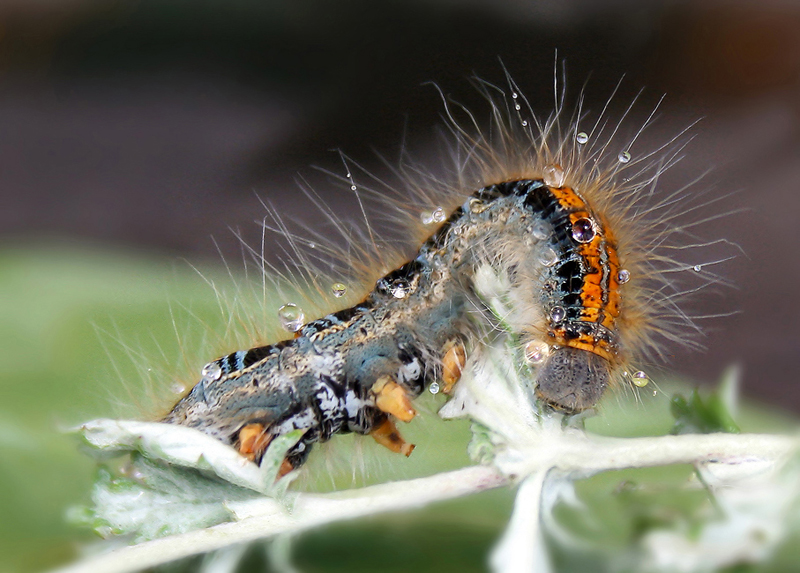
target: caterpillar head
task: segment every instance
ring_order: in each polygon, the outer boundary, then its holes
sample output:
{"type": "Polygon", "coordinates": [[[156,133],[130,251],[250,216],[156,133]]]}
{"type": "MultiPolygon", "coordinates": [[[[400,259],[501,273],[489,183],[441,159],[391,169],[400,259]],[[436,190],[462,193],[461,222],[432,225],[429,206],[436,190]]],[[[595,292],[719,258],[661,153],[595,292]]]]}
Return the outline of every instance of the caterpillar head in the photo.
{"type": "Polygon", "coordinates": [[[569,413],[576,413],[592,407],[598,402],[609,382],[610,376],[610,364],[608,360],[590,351],[563,346],[550,353],[538,372],[536,393],[537,397],[556,409],[569,413]]]}

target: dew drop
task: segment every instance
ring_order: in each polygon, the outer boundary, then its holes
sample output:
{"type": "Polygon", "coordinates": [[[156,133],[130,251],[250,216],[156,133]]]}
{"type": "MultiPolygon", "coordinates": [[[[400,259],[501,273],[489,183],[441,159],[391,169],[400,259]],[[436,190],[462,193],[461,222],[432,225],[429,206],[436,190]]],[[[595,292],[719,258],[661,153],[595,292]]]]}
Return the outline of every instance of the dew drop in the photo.
{"type": "Polygon", "coordinates": [[[278,314],[282,327],[289,332],[296,332],[300,330],[304,324],[305,318],[304,313],[300,307],[293,303],[289,303],[279,307],[278,314]]]}
{"type": "Polygon", "coordinates": [[[442,207],[436,207],[431,211],[423,211],[420,216],[421,220],[424,225],[429,225],[433,223],[440,223],[446,220],[446,213],[442,207]]]}
{"type": "Polygon", "coordinates": [[[562,322],[566,317],[566,311],[563,307],[557,306],[551,310],[550,314],[550,318],[551,322],[556,323],[556,324],[562,322]]]}
{"type": "Polygon", "coordinates": [[[178,382],[174,382],[174,383],[170,385],[170,391],[174,394],[182,394],[184,393],[186,389],[184,385],[178,382]]]}
{"type": "Polygon", "coordinates": [[[631,382],[638,387],[643,387],[647,386],[650,380],[644,371],[636,371],[631,376],[631,382]]]}
{"type": "Polygon", "coordinates": [[[558,256],[554,249],[547,247],[540,252],[538,259],[541,264],[547,267],[551,267],[556,264],[558,260],[558,256]]]}
{"type": "Polygon", "coordinates": [[[356,191],[357,190],[357,186],[355,185],[351,185],[351,187],[350,187],[352,191],[356,191]]]}
{"type": "Polygon", "coordinates": [[[345,176],[348,179],[352,178],[351,177],[351,173],[348,171],[345,176]]]}
{"type": "Polygon", "coordinates": [[[580,218],[575,221],[572,226],[572,236],[574,240],[580,243],[588,243],[592,241],[596,235],[596,232],[594,224],[592,220],[588,218],[580,218]]]}
{"type": "Polygon", "coordinates": [[[584,132],[580,132],[576,134],[576,140],[578,144],[584,144],[588,142],[589,136],[584,132]]]}
{"type": "Polygon", "coordinates": [[[543,240],[549,237],[550,233],[550,228],[546,222],[539,220],[532,227],[532,234],[536,239],[543,240]]]}
{"type": "Polygon", "coordinates": [[[702,270],[702,266],[700,265],[696,265],[692,267],[695,272],[700,272],[702,270]]]}
{"type": "Polygon", "coordinates": [[[340,298],[345,295],[347,290],[347,286],[340,282],[338,282],[331,285],[331,290],[333,294],[336,298],[340,298]]]}
{"type": "Polygon", "coordinates": [[[398,279],[393,282],[391,289],[391,293],[394,297],[398,299],[402,299],[408,296],[410,290],[410,286],[408,282],[402,279],[398,279]]]}
{"type": "Polygon", "coordinates": [[[512,98],[515,99],[519,98],[518,97],[518,94],[515,92],[512,93],[512,98]]]}
{"type": "Polygon", "coordinates": [[[217,361],[213,361],[208,363],[202,368],[201,373],[203,379],[212,381],[217,380],[221,377],[222,369],[220,365],[217,361]]]}
{"type": "Polygon", "coordinates": [[[630,273],[628,270],[624,269],[620,269],[617,276],[618,283],[621,285],[627,283],[630,279],[630,273]]]}
{"type": "Polygon", "coordinates": [[[546,359],[550,351],[550,347],[546,343],[539,341],[531,341],[525,345],[525,357],[528,362],[532,364],[540,364],[546,359]]]}
{"type": "Polygon", "coordinates": [[[440,386],[437,382],[433,382],[429,387],[429,392],[434,395],[438,394],[440,390],[440,386]]]}
{"type": "Polygon", "coordinates": [[[528,121],[527,120],[523,120],[522,122],[522,126],[526,126],[528,125],[528,121]]]}
{"type": "Polygon", "coordinates": [[[518,111],[522,110],[521,109],[521,106],[518,104],[515,105],[515,110],[518,111]]]}
{"type": "Polygon", "coordinates": [[[565,182],[565,174],[563,168],[557,164],[549,164],[544,167],[543,172],[543,180],[545,184],[550,187],[557,188],[563,187],[565,182]]]}
{"type": "Polygon", "coordinates": [[[621,151],[618,156],[618,160],[620,163],[627,164],[631,159],[631,154],[627,151],[621,151]]]}

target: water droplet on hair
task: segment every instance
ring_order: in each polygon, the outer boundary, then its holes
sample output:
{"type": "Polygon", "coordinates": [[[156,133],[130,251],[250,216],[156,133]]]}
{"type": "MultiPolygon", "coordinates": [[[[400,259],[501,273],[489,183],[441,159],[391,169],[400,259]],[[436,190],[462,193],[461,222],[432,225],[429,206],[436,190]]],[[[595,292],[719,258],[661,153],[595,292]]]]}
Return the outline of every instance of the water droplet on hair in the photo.
{"type": "Polygon", "coordinates": [[[331,290],[333,294],[336,298],[340,298],[345,295],[347,290],[347,286],[342,283],[338,282],[331,285],[331,290]]]}
{"type": "Polygon", "coordinates": [[[621,285],[626,283],[630,280],[630,276],[631,276],[629,271],[625,269],[620,269],[617,276],[618,283],[621,285]]]}
{"type": "Polygon", "coordinates": [[[618,156],[618,160],[619,162],[624,164],[628,163],[631,159],[631,154],[627,151],[621,151],[618,156]]]}
{"type": "Polygon", "coordinates": [[[532,364],[540,364],[546,359],[550,351],[550,347],[546,343],[539,341],[531,341],[525,345],[525,357],[528,362],[532,364]]]}
{"type": "Polygon", "coordinates": [[[526,126],[528,125],[528,121],[527,120],[523,120],[522,122],[522,126],[526,126]]]}
{"type": "Polygon", "coordinates": [[[512,98],[515,99],[519,98],[518,97],[518,94],[515,92],[512,93],[512,98]]]}
{"type": "Polygon", "coordinates": [[[392,283],[391,290],[391,295],[398,299],[402,299],[408,296],[410,290],[410,286],[408,282],[402,279],[397,279],[392,283]]]}
{"type": "Polygon", "coordinates": [[[588,218],[580,218],[573,223],[571,233],[574,240],[580,243],[588,243],[592,241],[596,235],[596,232],[594,224],[592,220],[588,218]]]}
{"type": "Polygon", "coordinates": [[[515,110],[519,111],[521,110],[521,106],[518,104],[515,105],[515,110]]]}
{"type": "Polygon", "coordinates": [[[345,176],[346,178],[350,179],[351,177],[351,173],[348,171],[345,176]]]}
{"type": "Polygon", "coordinates": [[[539,220],[540,221],[535,222],[532,228],[531,233],[536,239],[543,240],[549,237],[551,231],[549,225],[543,221],[539,220]]]}
{"type": "Polygon", "coordinates": [[[693,269],[696,272],[700,272],[702,270],[702,266],[700,265],[695,265],[694,264],[693,269]]]}
{"type": "Polygon", "coordinates": [[[631,382],[638,387],[643,387],[647,386],[650,380],[647,375],[644,371],[636,371],[631,376],[631,382]]]}
{"type": "Polygon", "coordinates": [[[548,267],[555,265],[558,260],[558,256],[556,252],[551,247],[545,247],[539,254],[538,259],[541,264],[548,267]]]}
{"type": "Polygon", "coordinates": [[[565,173],[562,167],[557,164],[549,164],[544,167],[543,172],[543,180],[545,184],[550,187],[557,188],[563,187],[565,182],[565,173]]]}
{"type": "Polygon", "coordinates": [[[438,394],[440,390],[440,386],[437,382],[433,382],[429,387],[429,392],[434,395],[438,394]]]}
{"type": "Polygon", "coordinates": [[[305,318],[304,313],[300,307],[293,303],[289,303],[279,307],[278,314],[282,327],[289,332],[296,332],[300,330],[304,324],[305,318]]]}
{"type": "Polygon", "coordinates": [[[566,317],[566,311],[563,307],[557,306],[550,311],[550,318],[551,322],[556,323],[556,324],[562,322],[566,317]]]}
{"type": "Polygon", "coordinates": [[[357,186],[355,185],[351,185],[350,189],[353,191],[356,191],[357,190],[357,186]]]}
{"type": "Polygon", "coordinates": [[[588,142],[589,136],[584,132],[580,132],[576,134],[576,140],[578,144],[584,144],[588,142]]]}
{"type": "Polygon", "coordinates": [[[201,375],[203,379],[208,380],[214,381],[220,378],[222,373],[222,369],[220,365],[216,360],[212,362],[208,363],[203,367],[201,371],[201,375]]]}
{"type": "Polygon", "coordinates": [[[434,223],[440,223],[446,220],[446,214],[442,207],[436,207],[431,211],[425,211],[421,213],[420,217],[423,224],[428,225],[434,223]]]}

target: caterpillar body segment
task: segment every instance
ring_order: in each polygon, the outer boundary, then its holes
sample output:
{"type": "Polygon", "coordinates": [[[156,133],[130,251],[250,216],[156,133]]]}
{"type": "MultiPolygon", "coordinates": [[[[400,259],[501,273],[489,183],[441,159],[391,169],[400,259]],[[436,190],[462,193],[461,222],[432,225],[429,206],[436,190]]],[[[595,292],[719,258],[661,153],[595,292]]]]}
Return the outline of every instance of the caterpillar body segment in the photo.
{"type": "Polygon", "coordinates": [[[523,179],[492,184],[471,194],[424,243],[414,259],[379,279],[373,291],[361,303],[302,325],[294,339],[231,354],[206,365],[203,378],[173,409],[163,421],[194,427],[235,447],[245,456],[258,462],[273,438],[299,428],[306,433],[287,455],[284,472],[303,464],[313,444],[345,432],[369,434],[391,450],[409,455],[413,447],[401,438],[392,420],[410,421],[415,414],[411,400],[436,380],[448,393],[457,381],[469,354],[479,352],[479,340],[499,324],[525,342],[539,344],[544,350],[533,363],[537,373],[537,396],[555,408],[574,413],[591,407],[598,401],[626,352],[617,331],[623,301],[616,241],[604,221],[586,202],[577,189],[545,183],[545,179],[523,179]],[[478,275],[488,272],[498,278],[512,311],[507,316],[497,317],[484,305],[478,275]]]}

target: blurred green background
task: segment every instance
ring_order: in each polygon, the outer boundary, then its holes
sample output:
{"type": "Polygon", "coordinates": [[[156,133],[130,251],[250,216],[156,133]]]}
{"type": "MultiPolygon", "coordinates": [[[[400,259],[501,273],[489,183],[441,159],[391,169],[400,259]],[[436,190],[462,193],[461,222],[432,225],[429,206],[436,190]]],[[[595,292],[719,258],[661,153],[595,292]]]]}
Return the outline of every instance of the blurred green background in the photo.
{"type": "MultiPolygon", "coordinates": [[[[239,238],[259,246],[261,199],[289,219],[322,225],[296,189],[311,163],[339,171],[338,157],[329,150],[339,147],[381,177],[385,170],[373,149],[392,160],[401,141],[416,156],[435,156],[433,128],[443,109],[428,80],[474,109],[483,109],[466,79],[471,74],[503,82],[500,58],[541,114],[551,111],[554,57],[565,60],[570,102],[588,77],[587,108],[600,109],[620,77],[627,75],[611,115],[619,114],[643,85],[641,116],[666,92],[662,119],[643,136],[642,150],[660,143],[703,116],[686,157],[663,181],[664,186],[682,183],[711,168],[719,194],[740,191],[718,208],[744,213],[709,222],[702,234],[728,238],[746,253],[720,272],[738,287],[696,301],[698,313],[742,313],[709,323],[706,355],[670,348],[670,364],[682,377],[713,382],[734,361],[744,365],[744,395],[770,405],[745,428],[773,419],[775,407],[800,412],[800,307],[791,303],[800,268],[790,247],[800,242],[800,11],[794,3],[614,0],[368,2],[0,0],[0,571],[38,570],[73,558],[80,535],[61,520],[66,505],[85,501],[94,466],[57,430],[100,415],[141,415],[164,403],[164,389],[192,382],[210,347],[221,353],[227,328],[212,291],[185,261],[200,266],[206,276],[221,277],[220,251],[227,261],[241,259],[239,238]],[[160,402],[144,388],[149,380],[161,388],[160,402]]],[[[418,547],[430,567],[463,549],[464,564],[483,554],[497,536],[509,512],[510,492],[487,493],[484,498],[427,511],[426,517],[379,519],[380,528],[356,523],[309,536],[304,554],[336,556],[361,538],[359,553],[409,567],[418,547]],[[366,534],[378,528],[403,541],[391,544],[366,534]]],[[[423,416],[406,431],[420,446],[407,464],[371,449],[375,461],[354,480],[347,443],[318,456],[319,475],[342,471],[341,484],[430,473],[464,463],[465,428],[423,416]]],[[[645,407],[612,398],[603,411],[609,433],[664,433],[670,426],[666,394],[645,407]]],[[[323,177],[314,186],[339,214],[356,213],[353,196],[326,185],[323,177]]]]}

